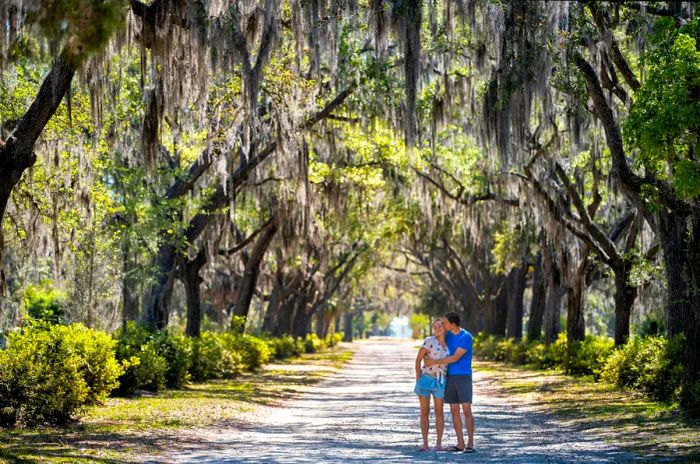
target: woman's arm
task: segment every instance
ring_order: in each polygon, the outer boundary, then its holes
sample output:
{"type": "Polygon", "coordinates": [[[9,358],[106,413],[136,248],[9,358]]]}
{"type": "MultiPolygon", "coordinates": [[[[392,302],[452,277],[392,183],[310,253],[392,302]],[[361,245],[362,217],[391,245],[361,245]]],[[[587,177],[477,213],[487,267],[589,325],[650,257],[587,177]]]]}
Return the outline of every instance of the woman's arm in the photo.
{"type": "Polygon", "coordinates": [[[427,351],[425,348],[421,347],[418,352],[415,364],[416,380],[420,378],[422,374],[421,365],[422,360],[423,360],[427,353],[427,351]]]}

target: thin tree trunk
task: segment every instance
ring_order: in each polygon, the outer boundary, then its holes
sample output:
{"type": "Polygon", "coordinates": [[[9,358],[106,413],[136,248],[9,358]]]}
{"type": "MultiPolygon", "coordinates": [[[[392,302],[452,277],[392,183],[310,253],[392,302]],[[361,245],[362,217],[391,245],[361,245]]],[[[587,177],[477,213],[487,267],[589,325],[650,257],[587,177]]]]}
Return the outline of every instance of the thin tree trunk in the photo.
{"type": "Polygon", "coordinates": [[[127,244],[124,244],[122,251],[122,281],[123,327],[129,321],[136,321],[139,316],[139,298],[136,289],[138,285],[138,279],[134,278],[134,269],[135,265],[127,244]]]}
{"type": "Polygon", "coordinates": [[[526,284],[526,279],[528,266],[527,262],[523,262],[521,267],[513,269],[509,274],[506,283],[508,289],[507,298],[508,305],[507,320],[507,336],[510,338],[522,339],[522,325],[524,312],[523,297],[526,284]]]}
{"type": "Polygon", "coordinates": [[[344,342],[353,342],[353,326],[354,312],[350,311],[344,314],[344,342]]]}
{"type": "Polygon", "coordinates": [[[282,303],[282,286],[279,282],[275,281],[270,296],[263,322],[262,331],[268,333],[272,333],[275,329],[276,326],[280,308],[282,303]]]}
{"type": "Polygon", "coordinates": [[[187,314],[186,331],[186,335],[192,337],[199,337],[201,329],[201,321],[202,317],[201,308],[200,285],[202,282],[200,275],[201,268],[206,264],[206,255],[203,249],[193,260],[188,259],[183,263],[181,275],[186,291],[187,314]]]}
{"type": "Polygon", "coordinates": [[[147,302],[146,312],[146,324],[151,327],[157,329],[163,329],[167,326],[169,318],[169,308],[173,285],[177,253],[174,246],[169,244],[165,244],[160,247],[154,264],[156,269],[155,280],[155,284],[151,287],[147,302]]]}
{"type": "Polygon", "coordinates": [[[318,337],[323,339],[325,336],[324,332],[325,326],[325,316],[324,311],[320,310],[315,313],[316,318],[315,323],[315,332],[318,337]]]}
{"type": "Polygon", "coordinates": [[[256,242],[245,267],[244,274],[239,290],[237,300],[234,307],[234,316],[238,316],[247,317],[260,270],[261,263],[266,252],[277,230],[276,224],[271,223],[261,235],[256,242]]]}
{"type": "Polygon", "coordinates": [[[289,334],[292,334],[292,327],[294,319],[296,306],[295,303],[296,298],[289,298],[280,309],[279,316],[273,334],[277,336],[289,334]]]}
{"type": "Polygon", "coordinates": [[[296,337],[304,337],[308,335],[311,315],[308,310],[307,306],[308,302],[308,297],[304,294],[297,303],[291,330],[291,334],[296,337]]]}
{"type": "Polygon", "coordinates": [[[566,292],[565,288],[561,285],[561,274],[559,269],[554,261],[551,250],[546,246],[543,250],[543,269],[547,286],[547,291],[544,318],[545,332],[545,342],[548,346],[556,340],[560,331],[560,318],[562,297],[566,292]]]}
{"type": "Polygon", "coordinates": [[[568,260],[572,259],[566,251],[561,252],[563,260],[562,266],[569,273],[574,272],[568,276],[568,281],[569,285],[566,296],[567,318],[567,342],[570,346],[573,342],[585,339],[585,324],[583,310],[583,291],[587,281],[588,261],[591,249],[585,245],[581,257],[575,269],[570,269],[570,264],[568,260]]]}
{"type": "Polygon", "coordinates": [[[543,318],[546,299],[546,286],[542,264],[542,255],[540,252],[535,261],[532,289],[532,297],[528,322],[527,327],[527,336],[528,340],[535,340],[541,337],[543,318]]]}
{"type": "Polygon", "coordinates": [[[632,309],[635,300],[637,296],[637,288],[629,284],[631,266],[625,261],[623,266],[615,271],[615,293],[614,297],[615,303],[615,346],[621,346],[626,342],[629,336],[630,328],[630,321],[632,309]]]}
{"type": "Polygon", "coordinates": [[[586,278],[577,278],[572,286],[568,290],[567,295],[567,340],[569,344],[576,341],[582,341],[585,337],[585,326],[583,310],[583,286],[586,278]]]}
{"type": "Polygon", "coordinates": [[[508,310],[508,287],[505,282],[502,283],[503,287],[497,297],[492,303],[491,334],[503,337],[506,337],[506,330],[508,310]]]}

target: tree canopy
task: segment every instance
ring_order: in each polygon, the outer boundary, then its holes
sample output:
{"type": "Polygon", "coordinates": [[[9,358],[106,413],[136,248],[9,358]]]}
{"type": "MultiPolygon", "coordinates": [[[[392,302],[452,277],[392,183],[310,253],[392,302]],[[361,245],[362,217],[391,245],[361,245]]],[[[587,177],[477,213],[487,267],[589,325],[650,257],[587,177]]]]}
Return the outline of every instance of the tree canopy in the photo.
{"type": "Polygon", "coordinates": [[[0,218],[0,329],[11,330],[27,316],[61,318],[111,330],[134,319],[157,329],[179,327],[196,337],[205,323],[228,328],[234,316],[246,318],[248,329],[295,336],[343,329],[350,338],[364,322],[365,312],[379,314],[461,312],[469,330],[512,337],[543,338],[551,344],[564,329],[570,344],[583,340],[587,332],[611,334],[618,346],[650,320],[685,339],[686,383],[693,386],[700,380],[700,171],[697,148],[700,120],[700,28],[693,2],[639,2],[447,0],[300,1],[296,0],[186,1],[176,0],[6,0],[0,7],[0,124],[0,218]]]}

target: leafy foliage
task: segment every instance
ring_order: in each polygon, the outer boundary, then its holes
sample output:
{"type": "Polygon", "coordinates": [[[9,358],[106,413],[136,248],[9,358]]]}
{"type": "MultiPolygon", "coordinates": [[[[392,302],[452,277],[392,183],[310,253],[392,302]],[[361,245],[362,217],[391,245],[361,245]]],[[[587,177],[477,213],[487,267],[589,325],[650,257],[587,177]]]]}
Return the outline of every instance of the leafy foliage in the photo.
{"type": "Polygon", "coordinates": [[[51,1],[34,2],[37,6],[32,9],[29,14],[29,20],[38,24],[43,32],[51,39],[67,38],[68,43],[75,53],[79,53],[83,51],[94,52],[102,50],[114,32],[123,26],[128,3],[124,0],[49,0],[51,1]]]}
{"type": "Polygon", "coordinates": [[[56,323],[60,322],[63,318],[65,314],[64,308],[66,297],[65,293],[56,288],[53,282],[48,280],[43,280],[37,285],[31,285],[27,286],[24,292],[24,305],[30,317],[41,320],[44,320],[56,323]]]}
{"type": "Polygon", "coordinates": [[[538,368],[547,369],[555,368],[574,375],[587,376],[610,383],[618,387],[638,390],[658,401],[679,401],[683,394],[690,396],[694,394],[692,389],[688,389],[683,382],[684,371],[682,358],[685,341],[682,335],[671,339],[661,336],[633,337],[623,346],[616,348],[611,338],[588,335],[584,340],[568,346],[565,334],[561,334],[553,344],[547,346],[543,342],[500,338],[495,336],[479,335],[475,338],[475,356],[480,359],[528,365],[538,368]]]}
{"type": "Polygon", "coordinates": [[[117,385],[122,369],[115,357],[115,341],[106,333],[86,328],[79,324],[67,326],[38,323],[10,335],[7,349],[0,351],[0,425],[28,425],[40,423],[63,424],[90,406],[101,403],[117,385]]]}
{"type": "Polygon", "coordinates": [[[120,378],[119,394],[132,394],[137,390],[142,390],[160,391],[166,384],[166,374],[168,367],[167,360],[158,352],[153,333],[134,322],[130,322],[121,329],[117,336],[117,348],[116,353],[117,357],[122,363],[124,367],[124,372],[120,378]]]}
{"type": "Polygon", "coordinates": [[[623,127],[627,143],[640,149],[637,160],[643,167],[658,176],[672,181],[679,194],[687,198],[697,198],[700,194],[700,167],[693,154],[698,142],[700,130],[700,52],[698,40],[699,24],[696,20],[679,29],[669,18],[657,21],[654,46],[644,59],[648,69],[648,76],[641,88],[634,94],[634,101],[623,127]]]}

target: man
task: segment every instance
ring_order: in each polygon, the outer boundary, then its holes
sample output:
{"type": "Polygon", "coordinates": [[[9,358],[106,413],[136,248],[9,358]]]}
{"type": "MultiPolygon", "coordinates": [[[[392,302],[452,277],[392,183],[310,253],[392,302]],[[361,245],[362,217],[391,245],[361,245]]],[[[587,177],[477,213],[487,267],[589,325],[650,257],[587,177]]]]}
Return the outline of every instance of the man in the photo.
{"type": "Polygon", "coordinates": [[[441,364],[448,364],[447,379],[444,398],[446,403],[450,405],[454,429],[456,433],[458,444],[450,450],[471,453],[475,451],[473,446],[474,426],[474,420],[471,409],[472,397],[472,370],[473,336],[467,331],[460,328],[460,316],[452,311],[444,316],[444,327],[446,331],[446,340],[451,356],[435,360],[425,358],[425,364],[429,366],[441,364]],[[463,413],[468,436],[468,440],[465,447],[461,413],[463,413]]]}

